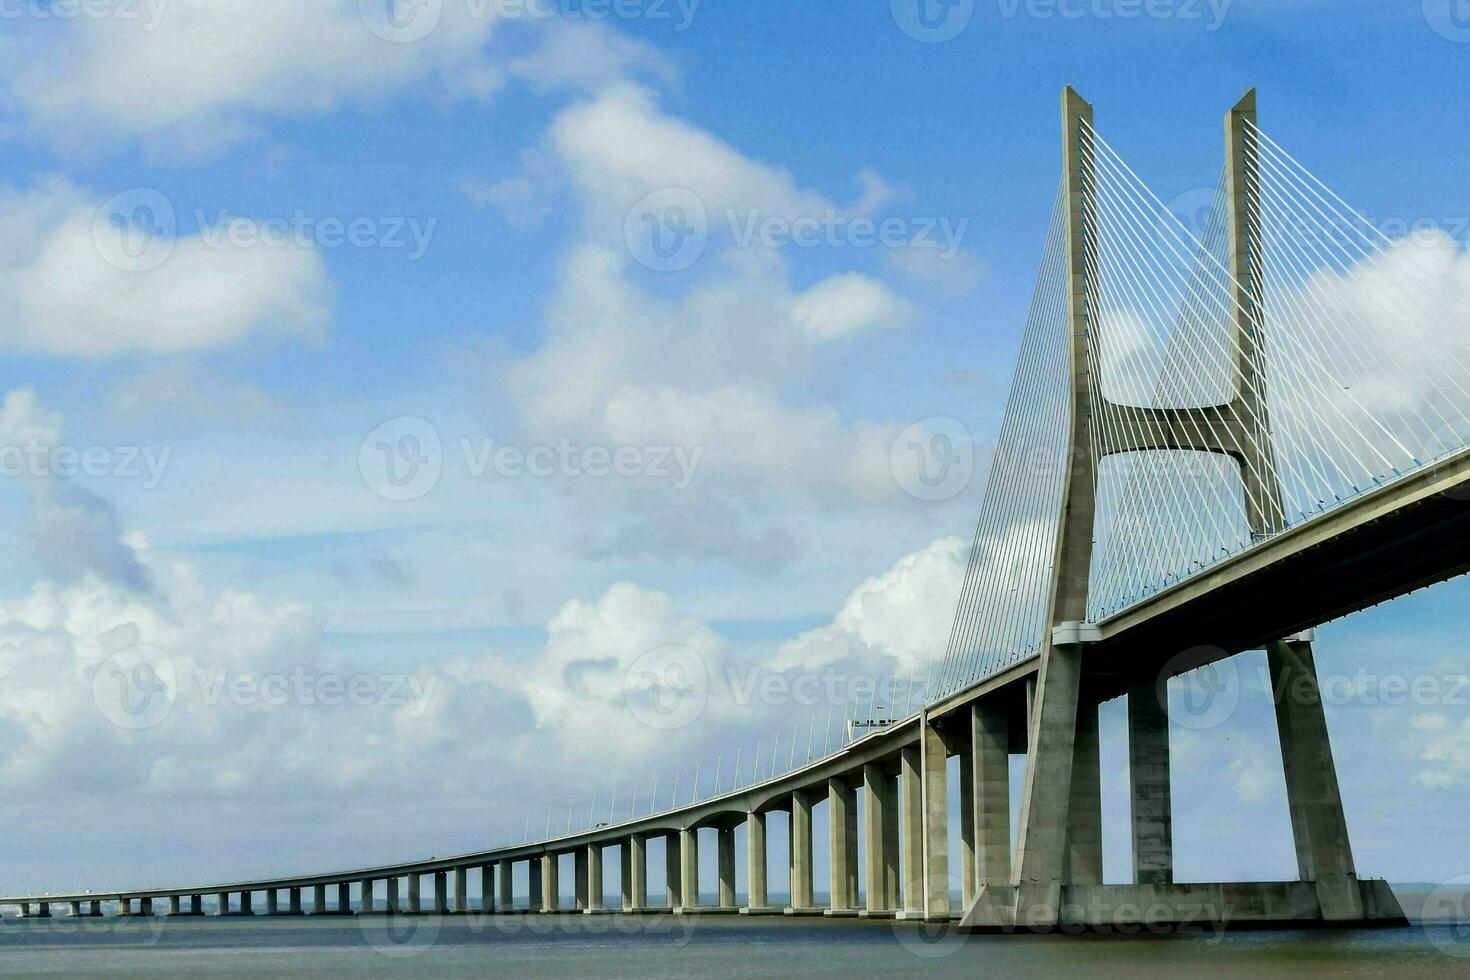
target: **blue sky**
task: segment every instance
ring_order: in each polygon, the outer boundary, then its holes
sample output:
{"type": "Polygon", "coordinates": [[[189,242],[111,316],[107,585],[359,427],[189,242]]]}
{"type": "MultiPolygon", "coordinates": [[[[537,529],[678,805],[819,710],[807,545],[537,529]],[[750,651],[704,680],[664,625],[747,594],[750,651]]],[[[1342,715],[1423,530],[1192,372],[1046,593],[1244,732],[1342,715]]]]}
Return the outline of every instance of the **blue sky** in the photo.
{"type": "MultiPolygon", "coordinates": [[[[685,4],[631,3],[636,16],[592,19],[575,3],[534,22],[474,15],[483,5],[447,0],[433,32],[403,44],[376,36],[354,0],[160,1],[95,19],[61,19],[51,4],[0,4],[0,210],[11,233],[0,247],[0,433],[7,444],[104,450],[96,473],[9,473],[1,481],[0,738],[15,751],[0,767],[3,866],[16,887],[68,887],[88,869],[114,882],[286,871],[490,845],[639,783],[721,766],[827,709],[740,703],[718,679],[707,710],[678,738],[640,724],[623,705],[624,678],[648,649],[694,649],[717,676],[920,673],[945,634],[985,469],[938,500],[920,499],[890,450],[907,425],[942,417],[981,444],[999,424],[1058,176],[1057,92],[1071,82],[1096,105],[1098,127],[1165,201],[1215,183],[1221,161],[1221,115],[1249,85],[1260,87],[1262,125],[1348,200],[1376,219],[1453,224],[1470,210],[1464,176],[1470,35],[1445,1],[1160,3],[1156,19],[1120,2],[960,4],[956,37],[928,44],[901,30],[904,2],[685,4]],[[954,230],[956,249],[737,246],[724,210],[788,219],[819,212],[954,230]],[[198,677],[283,677],[300,668],[311,677],[415,678],[432,692],[410,703],[208,703],[198,677]],[[646,269],[625,235],[625,219],[645,195],[693,186],[712,217],[707,247],[687,269],[646,269]],[[92,689],[100,666],[139,647],[160,651],[177,675],[168,716],[138,731],[114,723],[92,689]],[[522,452],[562,444],[633,449],[636,476],[474,474],[487,440],[522,452]],[[106,221],[162,200],[177,224],[158,268],[117,267],[106,221]],[[433,432],[441,476],[412,500],[388,499],[374,453],[433,432]],[[300,220],[312,230],[269,245],[217,232],[228,215],[243,234],[300,220]],[[167,457],[158,479],[118,471],[132,448],[167,457]],[[687,482],[653,457],[674,447],[701,451],[687,482]],[[358,221],[367,245],[333,245],[328,227],[358,221]]],[[[1466,705],[1348,705],[1328,707],[1362,873],[1416,881],[1446,876],[1468,790],[1466,705]]],[[[1219,729],[1177,737],[1181,877],[1288,876],[1292,859],[1269,706],[1244,683],[1241,709],[1219,729]]],[[[1470,665],[1454,640],[1465,587],[1456,581],[1322,630],[1322,669],[1460,677],[1470,665]]],[[[1126,760],[1114,737],[1105,755],[1113,813],[1126,760]]],[[[1109,836],[1109,877],[1126,868],[1126,830],[1109,836]]]]}

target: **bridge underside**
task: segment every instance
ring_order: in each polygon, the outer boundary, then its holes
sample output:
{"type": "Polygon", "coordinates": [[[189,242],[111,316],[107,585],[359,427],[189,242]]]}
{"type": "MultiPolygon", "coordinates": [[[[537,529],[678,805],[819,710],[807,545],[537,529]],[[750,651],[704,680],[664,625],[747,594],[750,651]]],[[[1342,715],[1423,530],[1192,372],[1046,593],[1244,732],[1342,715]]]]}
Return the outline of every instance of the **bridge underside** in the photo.
{"type": "Polygon", "coordinates": [[[1175,674],[1251,649],[1469,572],[1470,556],[1463,543],[1470,538],[1470,460],[1462,455],[1452,464],[1386,489],[1382,506],[1368,506],[1360,517],[1352,507],[1303,528],[1300,538],[1286,536],[1259,546],[1248,568],[1232,566],[1199,578],[1104,625],[1102,639],[1089,650],[1092,678],[1120,691],[1128,673],[1158,673],[1167,663],[1175,674]],[[1194,659],[1179,658],[1188,649],[1194,659]]]}

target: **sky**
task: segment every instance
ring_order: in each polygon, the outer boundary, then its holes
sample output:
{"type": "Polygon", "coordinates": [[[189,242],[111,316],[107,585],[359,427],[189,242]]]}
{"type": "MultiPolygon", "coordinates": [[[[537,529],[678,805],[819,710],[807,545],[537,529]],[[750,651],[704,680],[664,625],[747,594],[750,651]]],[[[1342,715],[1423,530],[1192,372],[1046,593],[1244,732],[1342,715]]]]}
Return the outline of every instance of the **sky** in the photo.
{"type": "MultiPolygon", "coordinates": [[[[1352,204],[1382,224],[1431,222],[1466,241],[1470,15],[1451,0],[1007,0],[814,2],[434,0],[418,8],[352,0],[0,0],[0,541],[0,891],[118,887],[311,871],[480,849],[652,805],[742,779],[828,745],[869,679],[922,677],[947,637],[993,438],[1003,411],[1059,176],[1058,91],[1072,83],[1095,105],[1098,129],[1166,202],[1213,188],[1221,165],[1221,115],[1250,85],[1260,88],[1262,126],[1352,204]],[[686,669],[701,695],[686,718],[654,697],[646,678],[686,669]],[[956,445],[958,467],[934,474],[909,445],[956,445]]],[[[1346,693],[1327,708],[1360,873],[1403,882],[1459,876],[1460,817],[1470,800],[1470,659],[1457,641],[1466,585],[1453,581],[1320,629],[1318,664],[1346,693]],[[1422,697],[1385,695],[1388,677],[1430,678],[1422,697]]],[[[1177,864],[1181,881],[1292,877],[1294,873],[1279,753],[1258,653],[1231,662],[1240,697],[1220,719],[1174,732],[1177,864]]],[[[1103,706],[1107,878],[1127,878],[1126,759],[1121,703],[1103,706]]],[[[785,880],[779,833],[773,832],[773,890],[785,880]]]]}

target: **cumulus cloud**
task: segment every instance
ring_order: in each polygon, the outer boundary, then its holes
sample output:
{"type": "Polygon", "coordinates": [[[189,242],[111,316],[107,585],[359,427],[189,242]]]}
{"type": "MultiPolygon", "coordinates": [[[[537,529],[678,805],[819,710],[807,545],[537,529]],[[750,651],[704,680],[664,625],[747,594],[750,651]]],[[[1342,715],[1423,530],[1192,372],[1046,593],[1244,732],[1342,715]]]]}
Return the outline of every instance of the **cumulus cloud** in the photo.
{"type": "Polygon", "coordinates": [[[66,583],[90,574],[133,591],[147,590],[149,580],[138,558],[135,542],[126,541],[111,503],[75,484],[60,463],[64,452],[79,457],[81,453],[65,444],[61,414],[43,407],[32,389],[17,389],[7,393],[0,407],[0,451],[4,451],[7,475],[13,475],[26,490],[32,512],[30,534],[38,567],[49,577],[66,583]]]}
{"type": "Polygon", "coordinates": [[[543,89],[589,88],[635,74],[672,83],[678,76],[670,62],[648,43],[620,35],[603,24],[521,13],[511,5],[483,2],[412,5],[383,0],[376,6],[356,0],[140,0],[126,15],[56,21],[8,44],[0,75],[23,126],[66,146],[96,147],[99,138],[143,140],[153,153],[163,148],[204,155],[262,134],[269,121],[322,115],[344,107],[367,108],[398,98],[414,98],[431,106],[457,100],[487,101],[514,78],[543,89]],[[507,30],[515,36],[510,43],[495,44],[507,30]]]}
{"type": "Polygon", "coordinates": [[[897,562],[891,569],[862,583],[850,594],[831,624],[802,634],[782,646],[771,664],[778,669],[793,668],[818,669],[845,659],[885,660],[892,673],[927,678],[932,658],[943,655],[962,581],[969,548],[960,538],[946,537],[897,562]]]}
{"type": "MultiPolygon", "coordinates": [[[[583,234],[563,258],[556,292],[547,307],[542,348],[510,365],[503,378],[528,428],[543,434],[571,434],[618,444],[668,443],[705,449],[702,471],[721,478],[754,478],[772,486],[836,489],[863,500],[884,499],[897,492],[886,462],[899,425],[851,418],[811,398],[807,390],[820,348],[839,341],[856,345],[866,333],[907,325],[915,310],[886,284],[861,272],[837,273],[803,290],[792,288],[789,257],[764,241],[741,242],[732,215],[791,221],[838,212],[822,194],[802,187],[784,168],[745,156],[738,149],[662,109],[654,92],[641,85],[619,82],[562,111],[551,126],[545,151],[570,181],[584,208],[583,234]],[[709,220],[707,256],[685,277],[656,289],[644,282],[626,239],[628,217],[640,200],[672,188],[695,197],[709,220]]],[[[503,186],[489,192],[496,201],[519,201],[520,191],[503,186]]],[[[889,194],[870,178],[871,204],[889,194]]]]}
{"type": "Polygon", "coordinates": [[[211,242],[201,234],[174,238],[160,209],[172,206],[150,192],[145,200],[162,202],[152,206],[119,201],[113,206],[61,179],[51,179],[26,190],[0,191],[0,219],[9,231],[0,245],[0,346],[63,356],[103,356],[131,352],[186,352],[236,344],[259,335],[316,340],[323,335],[328,317],[329,289],[323,260],[310,248],[299,245],[251,245],[235,242],[227,235],[211,242]],[[113,210],[122,221],[161,222],[144,229],[115,226],[113,210]]]}

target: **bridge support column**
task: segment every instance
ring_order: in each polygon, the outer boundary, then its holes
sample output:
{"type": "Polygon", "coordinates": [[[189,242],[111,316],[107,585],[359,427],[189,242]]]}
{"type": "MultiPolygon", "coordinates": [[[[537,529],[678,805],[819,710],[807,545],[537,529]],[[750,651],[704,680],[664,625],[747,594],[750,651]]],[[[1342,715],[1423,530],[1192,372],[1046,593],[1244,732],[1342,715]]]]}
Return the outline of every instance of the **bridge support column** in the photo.
{"type": "Polygon", "coordinates": [[[350,883],[345,881],[337,883],[336,890],[336,913],[340,915],[345,914],[351,914],[352,911],[350,893],[350,883]]]}
{"type": "Polygon", "coordinates": [[[920,752],[922,815],[923,916],[930,921],[948,921],[951,914],[950,882],[948,866],[947,799],[947,750],[942,735],[929,724],[926,716],[921,719],[922,728],[920,752]]]}
{"type": "Polygon", "coordinates": [[[604,856],[603,847],[599,844],[591,844],[586,848],[585,857],[587,867],[586,910],[594,912],[602,910],[604,905],[603,897],[603,874],[604,856]]]}
{"type": "Polygon", "coordinates": [[[797,791],[792,795],[789,828],[789,858],[790,906],[793,913],[813,912],[816,908],[814,894],[814,870],[812,846],[814,797],[809,791],[797,791]]]}
{"type": "Polygon", "coordinates": [[[433,909],[436,914],[444,915],[448,912],[448,902],[447,873],[443,871],[438,871],[433,874],[434,894],[434,900],[433,909]]]}
{"type": "Polygon", "coordinates": [[[681,881],[680,896],[682,909],[691,909],[698,908],[700,904],[699,891],[699,846],[697,829],[686,829],[680,832],[680,869],[681,881]]]}
{"type": "Polygon", "coordinates": [[[386,911],[391,914],[398,914],[400,910],[400,878],[395,875],[384,880],[385,890],[385,903],[386,911]]]}
{"type": "Polygon", "coordinates": [[[671,909],[682,908],[682,880],[681,839],[678,832],[665,835],[665,870],[666,904],[671,909]]]}
{"type": "Polygon", "coordinates": [[[976,702],[971,708],[971,764],[970,779],[974,801],[974,871],[977,888],[989,885],[1009,885],[1011,881],[1011,838],[1009,744],[1010,712],[1008,703],[995,697],[976,702]]]}
{"type": "Polygon", "coordinates": [[[326,883],[313,886],[312,907],[312,913],[316,915],[323,915],[329,913],[326,883]]]}
{"type": "Polygon", "coordinates": [[[574,908],[578,911],[585,911],[590,908],[590,874],[589,851],[588,847],[577,848],[573,855],[574,875],[574,908]]]}
{"type": "Polygon", "coordinates": [[[453,910],[457,913],[466,913],[470,911],[467,882],[468,874],[468,868],[461,866],[453,869],[452,876],[453,910]]]}
{"type": "Polygon", "coordinates": [[[1049,927],[1057,923],[1064,875],[1067,869],[1074,752],[1078,732],[1082,647],[1078,644],[1053,644],[1043,652],[1028,742],[1028,761],[1020,817],[1014,904],[1007,907],[1000,889],[984,889],[965,919],[982,925],[1049,927]]]}
{"type": "Polygon", "coordinates": [[[903,911],[900,915],[905,918],[922,918],[924,914],[923,831],[923,815],[921,785],[921,748],[908,746],[900,751],[900,787],[902,822],[902,889],[903,911]]]}
{"type": "Polygon", "coordinates": [[[294,915],[299,915],[303,914],[302,901],[302,894],[300,888],[291,888],[288,892],[288,913],[294,915]]]}
{"type": "Polygon", "coordinates": [[[216,914],[222,916],[230,915],[230,897],[228,892],[219,892],[216,896],[217,907],[216,914]]]}
{"type": "Polygon", "coordinates": [[[253,892],[249,891],[240,891],[239,908],[238,914],[243,915],[253,915],[253,892]]]}
{"type": "Polygon", "coordinates": [[[1330,921],[1363,919],[1363,903],[1357,880],[1321,698],[1311,641],[1285,640],[1269,644],[1267,651],[1297,857],[1302,881],[1315,882],[1323,918],[1330,921]]]}
{"type": "Polygon", "coordinates": [[[266,890],[266,915],[271,916],[279,914],[279,899],[278,890],[274,888],[270,888],[266,890]]]}
{"type": "Polygon", "coordinates": [[[168,900],[169,906],[168,914],[171,916],[177,916],[181,914],[181,896],[169,896],[168,900]]]}
{"type": "Polygon", "coordinates": [[[1152,676],[1141,676],[1130,683],[1127,694],[1128,730],[1133,866],[1133,881],[1140,885],[1157,885],[1173,883],[1172,811],[1169,729],[1166,679],[1156,681],[1152,676]]]}
{"type": "Polygon", "coordinates": [[[494,902],[490,909],[509,912],[514,909],[513,875],[513,866],[511,861],[503,860],[496,865],[498,880],[491,894],[494,902]]]}
{"type": "Polygon", "coordinates": [[[92,900],[89,904],[89,915],[92,917],[98,917],[102,915],[101,906],[101,902],[98,900],[92,900]]]}
{"type": "Polygon", "coordinates": [[[1101,885],[1103,880],[1102,853],[1099,710],[1096,703],[1086,699],[1079,701],[1076,734],[1073,746],[1073,760],[1070,798],[1068,808],[1066,865],[1062,881],[1067,884],[1101,885]]]}
{"type": "Polygon", "coordinates": [[[375,909],[374,882],[370,879],[363,879],[360,884],[359,914],[365,914],[372,913],[375,909]]]}
{"type": "Polygon", "coordinates": [[[735,834],[734,828],[722,828],[718,829],[718,862],[718,906],[723,909],[731,909],[736,907],[735,889],[736,879],[736,863],[735,834]]]}
{"type": "Polygon", "coordinates": [[[80,901],[73,901],[69,903],[70,911],[70,915],[73,917],[83,917],[82,904],[80,901]]]}
{"type": "Polygon", "coordinates": [[[623,881],[622,885],[624,909],[628,911],[648,908],[647,878],[646,838],[642,835],[632,835],[623,844],[623,881]]]}
{"type": "Polygon", "coordinates": [[[831,905],[828,915],[856,915],[858,876],[858,840],[857,795],[855,787],[844,777],[833,777],[828,779],[829,832],[830,837],[829,858],[831,905]]]}
{"type": "Polygon", "coordinates": [[[764,813],[750,812],[747,817],[747,867],[748,889],[746,913],[756,914],[768,910],[766,817],[764,813]]]}
{"type": "Polygon", "coordinates": [[[864,910],[867,915],[896,911],[898,886],[897,809],[893,778],[885,771],[882,763],[874,762],[863,765],[865,802],[864,837],[867,875],[864,910]]]}
{"type": "Polygon", "coordinates": [[[422,913],[421,890],[422,875],[416,872],[408,875],[407,902],[407,913],[415,915],[422,913]]]}
{"type": "Polygon", "coordinates": [[[541,899],[540,912],[551,913],[558,911],[560,906],[559,885],[559,855],[548,853],[541,857],[541,899]]]}

